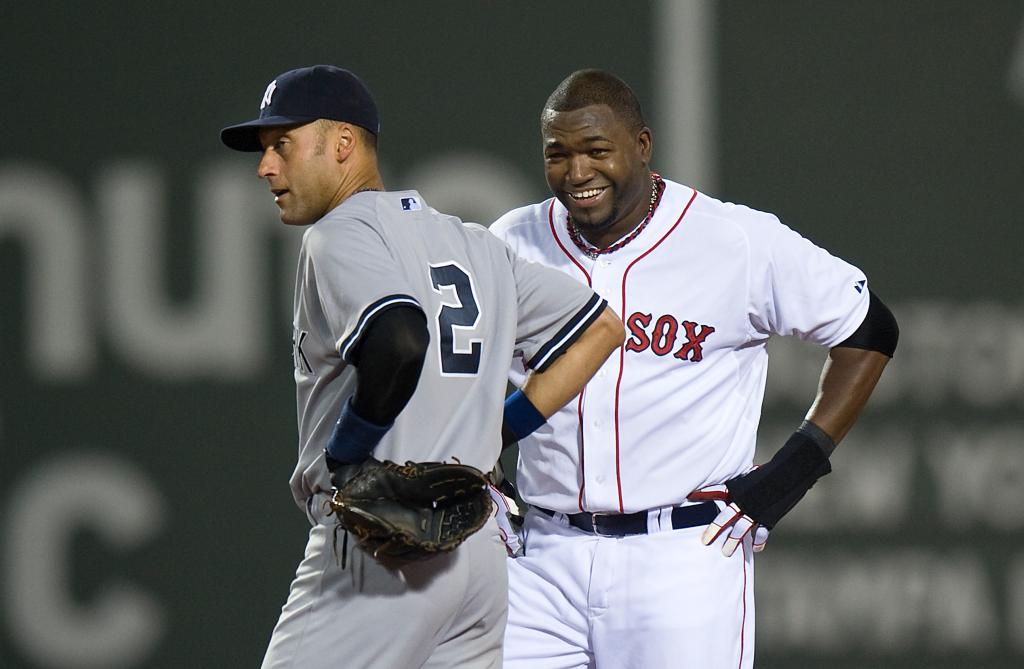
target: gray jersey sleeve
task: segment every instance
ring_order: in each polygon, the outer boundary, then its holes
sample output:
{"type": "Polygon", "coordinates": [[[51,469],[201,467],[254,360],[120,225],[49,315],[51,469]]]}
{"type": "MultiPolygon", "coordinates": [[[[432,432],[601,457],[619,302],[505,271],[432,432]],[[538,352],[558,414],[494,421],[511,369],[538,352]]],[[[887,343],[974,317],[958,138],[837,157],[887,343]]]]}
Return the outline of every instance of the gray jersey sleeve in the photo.
{"type": "Polygon", "coordinates": [[[522,355],[526,367],[541,372],[561,355],[603,311],[607,303],[588,287],[559,271],[522,259],[506,246],[516,283],[518,319],[516,335],[516,352],[522,355]],[[552,335],[552,324],[562,324],[552,335]]]}
{"type": "Polygon", "coordinates": [[[335,348],[346,362],[352,362],[350,357],[358,346],[360,337],[369,321],[383,311],[396,306],[411,306],[423,309],[414,295],[414,289],[403,277],[385,240],[372,224],[353,218],[338,218],[323,221],[308,232],[307,250],[315,275],[319,299],[334,341],[335,348]]]}

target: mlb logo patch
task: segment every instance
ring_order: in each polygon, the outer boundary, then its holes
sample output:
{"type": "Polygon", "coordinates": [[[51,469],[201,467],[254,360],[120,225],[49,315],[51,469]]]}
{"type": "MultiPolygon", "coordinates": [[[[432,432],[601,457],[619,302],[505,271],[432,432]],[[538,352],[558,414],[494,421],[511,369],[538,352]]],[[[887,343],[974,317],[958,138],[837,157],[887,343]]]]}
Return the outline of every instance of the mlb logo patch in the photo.
{"type": "Polygon", "coordinates": [[[418,199],[414,197],[406,197],[401,199],[401,205],[403,210],[408,211],[415,211],[421,209],[421,205],[418,199]]]}
{"type": "Polygon", "coordinates": [[[866,284],[866,280],[858,280],[854,286],[854,287],[858,293],[862,293],[863,290],[866,284]]]}

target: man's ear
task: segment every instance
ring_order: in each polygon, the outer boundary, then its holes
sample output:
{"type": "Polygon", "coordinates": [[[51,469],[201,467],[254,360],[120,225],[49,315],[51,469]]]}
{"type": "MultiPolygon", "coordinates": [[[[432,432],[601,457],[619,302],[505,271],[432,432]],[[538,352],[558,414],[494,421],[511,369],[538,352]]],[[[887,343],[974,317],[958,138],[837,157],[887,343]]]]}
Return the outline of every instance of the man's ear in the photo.
{"type": "Polygon", "coordinates": [[[642,158],[645,165],[649,164],[653,153],[653,132],[647,127],[645,127],[638,133],[637,140],[642,158]]]}
{"type": "Polygon", "coordinates": [[[332,145],[334,148],[335,159],[340,163],[346,161],[355,149],[358,139],[357,134],[352,126],[346,123],[339,123],[335,128],[334,138],[332,136],[332,145]]]}

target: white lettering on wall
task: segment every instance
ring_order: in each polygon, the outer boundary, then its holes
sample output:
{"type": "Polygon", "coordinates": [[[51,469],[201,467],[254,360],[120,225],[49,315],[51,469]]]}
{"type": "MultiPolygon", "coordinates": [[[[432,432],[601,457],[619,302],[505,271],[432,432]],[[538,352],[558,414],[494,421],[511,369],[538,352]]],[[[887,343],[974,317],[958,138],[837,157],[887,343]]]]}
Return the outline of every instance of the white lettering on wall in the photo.
{"type": "Polygon", "coordinates": [[[25,330],[27,365],[34,375],[52,381],[66,381],[78,379],[93,372],[96,364],[96,338],[91,316],[95,310],[94,295],[89,278],[90,244],[85,225],[86,211],[78,192],[72,183],[50,170],[25,164],[0,165],[0,238],[14,237],[25,252],[25,304],[27,311],[25,330]]]}
{"type": "Polygon", "coordinates": [[[984,528],[1005,532],[1014,532],[1024,528],[1024,428],[1016,424],[998,424],[991,426],[950,425],[937,425],[928,436],[928,443],[922,450],[928,466],[934,477],[937,502],[935,511],[946,527],[957,529],[984,528]]]}
{"type": "MultiPolygon", "coordinates": [[[[899,347],[871,398],[870,407],[909,404],[931,410],[949,402],[984,409],[1007,405],[1024,405],[1024,309],[982,301],[969,303],[919,302],[891,305],[901,328],[899,347]]],[[[807,407],[813,399],[821,369],[827,353],[826,349],[789,338],[774,338],[769,345],[771,359],[765,404],[784,403],[807,407]]]]}
{"type": "Polygon", "coordinates": [[[198,275],[195,294],[187,305],[171,305],[161,281],[161,261],[165,256],[162,229],[166,224],[166,185],[156,169],[147,163],[119,163],[103,173],[98,189],[104,251],[105,289],[109,334],[121,355],[139,369],[167,378],[195,376],[247,377],[266,362],[266,334],[262,306],[266,285],[266,258],[263,249],[260,221],[258,181],[235,170],[209,169],[197,185],[195,268],[198,275]]]}
{"type": "Polygon", "coordinates": [[[769,614],[758,616],[758,639],[765,651],[806,650],[821,652],[904,652],[917,648],[936,655],[991,649],[997,637],[995,602],[984,565],[977,556],[964,552],[936,552],[920,549],[894,549],[890,551],[851,550],[843,553],[813,554],[782,551],[760,562],[757,583],[758,610],[769,614]]]}
{"type": "Polygon", "coordinates": [[[148,655],[165,632],[167,625],[164,609],[153,596],[111,574],[106,584],[86,603],[72,597],[70,541],[74,534],[85,529],[101,537],[111,549],[127,551],[160,533],[165,512],[163,500],[152,482],[129,463],[109,456],[63,454],[58,458],[39,462],[33,470],[24,473],[9,496],[9,505],[3,517],[4,612],[12,640],[26,657],[43,666],[65,669],[108,669],[131,666],[148,655]]]}

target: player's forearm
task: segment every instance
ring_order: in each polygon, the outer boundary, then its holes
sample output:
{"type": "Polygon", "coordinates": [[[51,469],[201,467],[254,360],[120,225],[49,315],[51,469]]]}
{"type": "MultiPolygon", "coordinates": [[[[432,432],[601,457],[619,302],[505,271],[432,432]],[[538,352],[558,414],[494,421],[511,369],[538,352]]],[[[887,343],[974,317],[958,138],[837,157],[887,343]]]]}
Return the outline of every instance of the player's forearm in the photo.
{"type": "Polygon", "coordinates": [[[506,399],[502,429],[502,445],[506,447],[528,435],[541,426],[551,416],[581,392],[588,381],[598,370],[611,353],[623,344],[625,337],[622,320],[607,306],[601,314],[559,358],[543,371],[531,373],[522,387],[506,399]]]}
{"type": "Polygon", "coordinates": [[[851,429],[866,404],[890,358],[876,351],[844,347],[831,348],[821,376],[817,396],[805,417],[827,433],[837,445],[851,429]]]}
{"type": "Polygon", "coordinates": [[[521,389],[540,414],[546,419],[568,403],[574,397],[580,393],[588,381],[600,368],[609,355],[623,343],[625,336],[621,318],[610,308],[606,307],[602,314],[595,320],[572,346],[543,372],[531,374],[521,389]]]}

